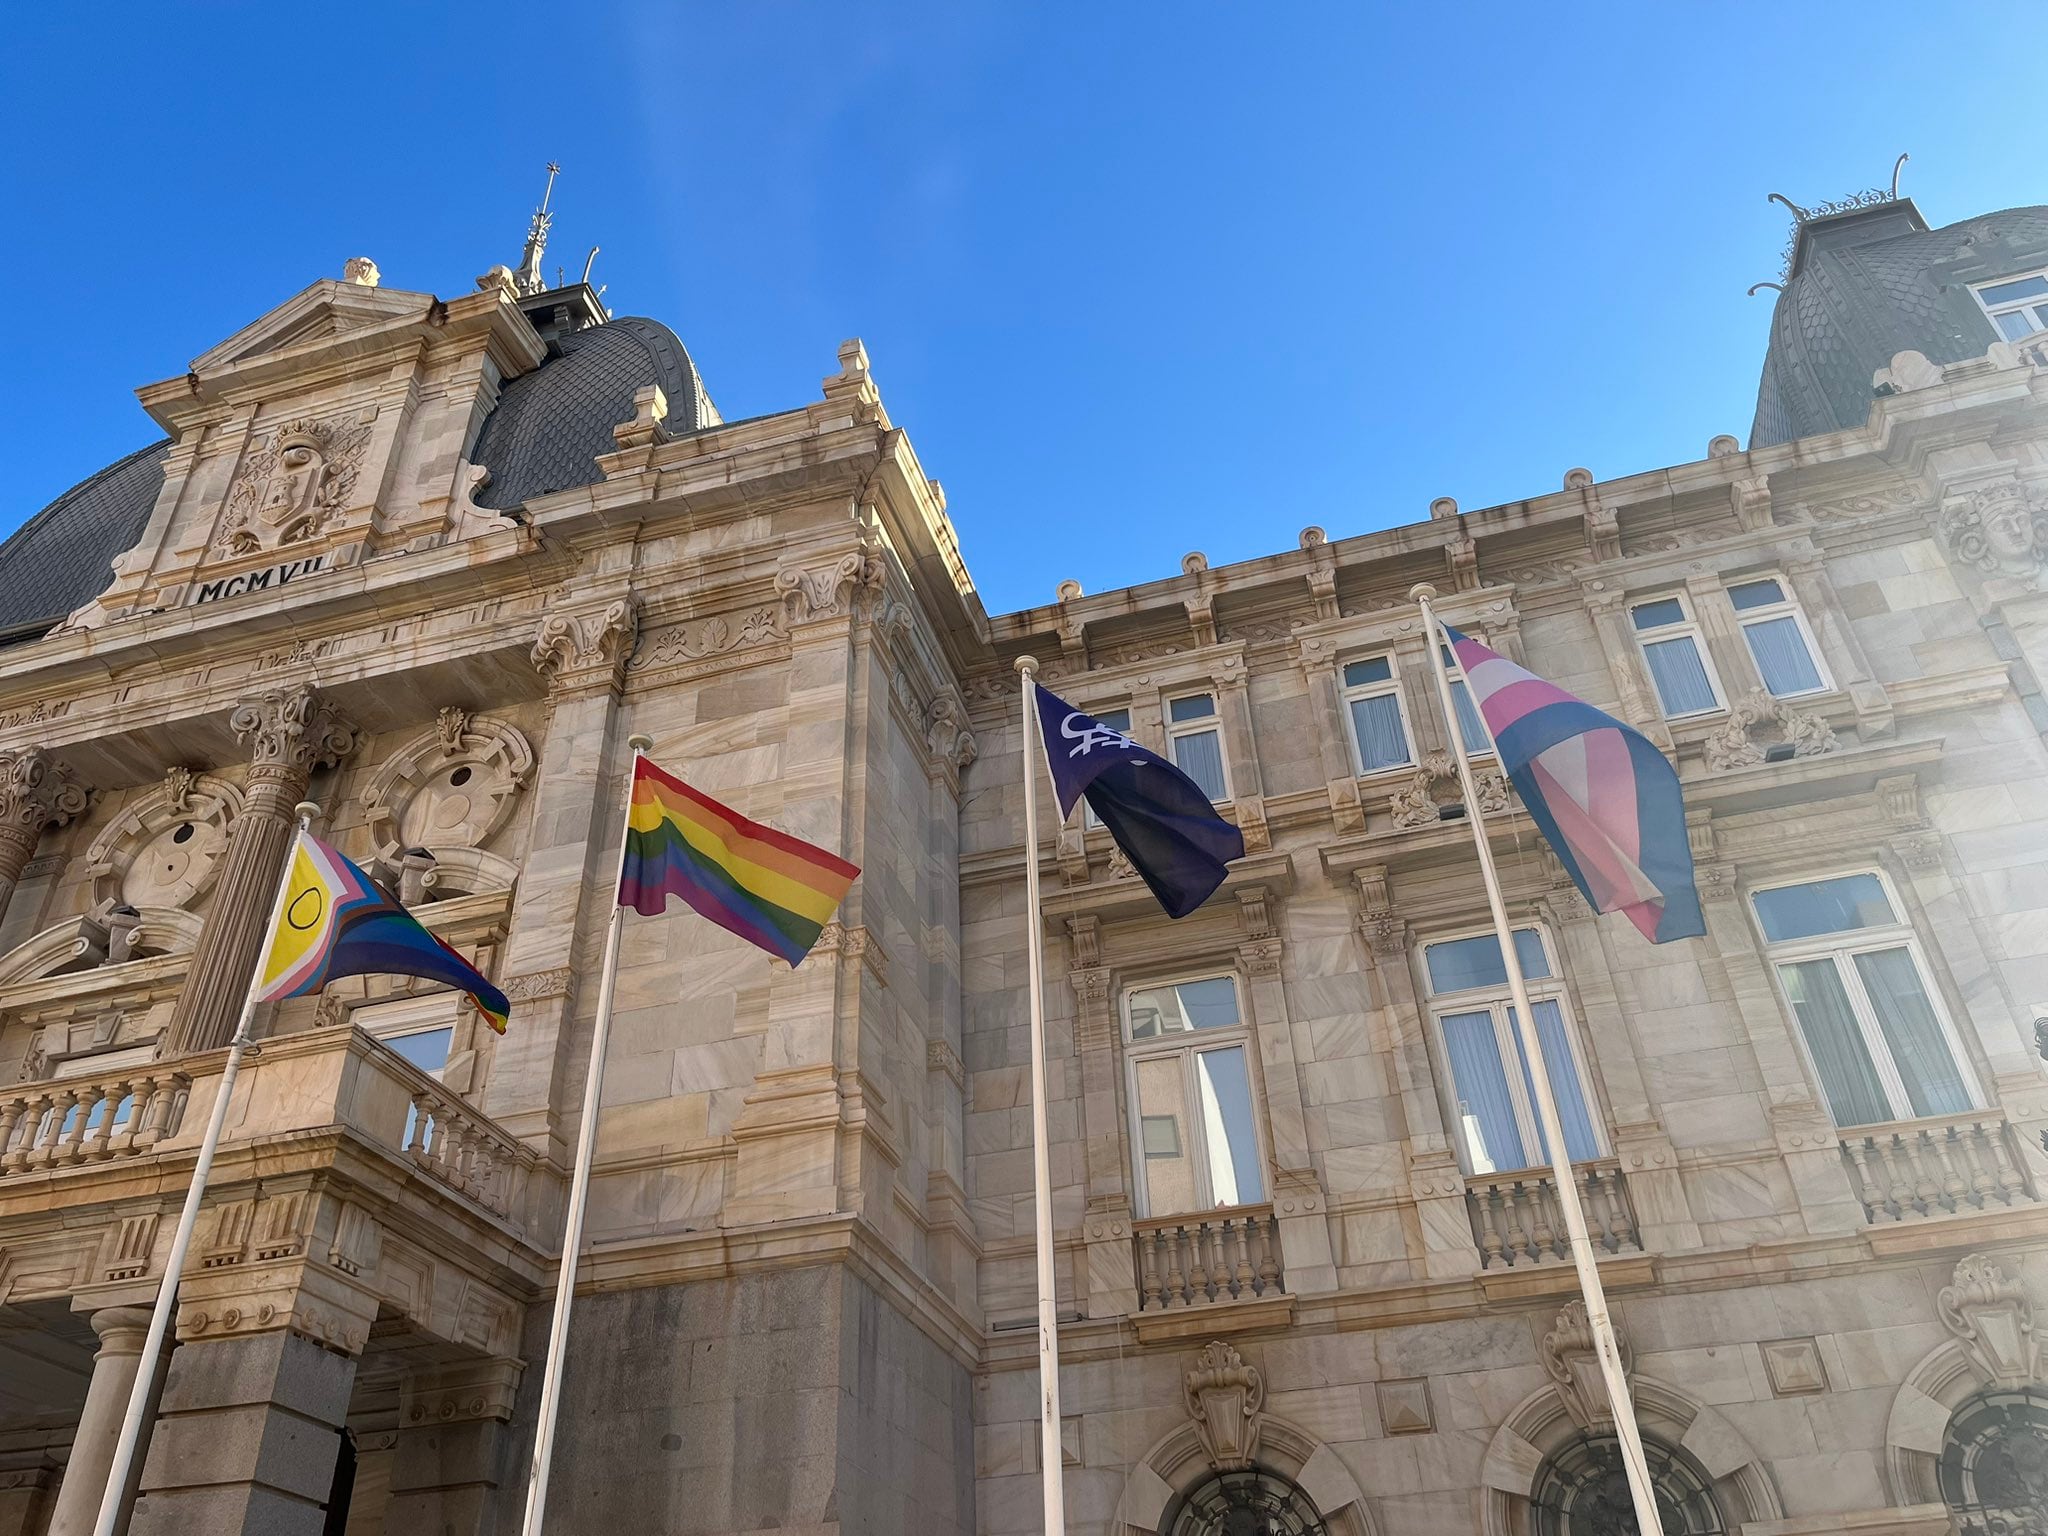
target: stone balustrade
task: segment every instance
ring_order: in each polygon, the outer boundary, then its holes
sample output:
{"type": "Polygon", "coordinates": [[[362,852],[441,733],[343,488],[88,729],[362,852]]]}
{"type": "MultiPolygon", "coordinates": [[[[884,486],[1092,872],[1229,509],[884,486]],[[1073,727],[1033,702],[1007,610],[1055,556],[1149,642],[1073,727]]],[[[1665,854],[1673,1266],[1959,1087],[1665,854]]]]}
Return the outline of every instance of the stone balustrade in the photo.
{"type": "Polygon", "coordinates": [[[493,1123],[439,1087],[413,1087],[404,1151],[421,1172],[471,1199],[502,1219],[513,1220],[521,1207],[533,1155],[493,1123]]]}
{"type": "Polygon", "coordinates": [[[191,1081],[181,1071],[132,1067],[95,1076],[22,1085],[0,1095],[0,1178],[49,1169],[99,1163],[143,1153],[179,1129],[191,1081]]]}
{"type": "Polygon", "coordinates": [[[1133,1223],[1140,1311],[1225,1304],[1283,1294],[1279,1236],[1270,1204],[1225,1208],[1133,1223]]]}
{"type": "MultiPolygon", "coordinates": [[[[1571,1263],[1569,1238],[1553,1174],[1546,1168],[1468,1176],[1465,1182],[1468,1212],[1483,1269],[1556,1262],[1571,1263]]],[[[1588,1233],[1594,1244],[1609,1253],[1641,1252],[1636,1222],[1617,1160],[1607,1159],[1575,1164],[1574,1171],[1588,1233]]]]}
{"type": "Polygon", "coordinates": [[[1911,1221],[2035,1201],[2009,1140],[2011,1133],[2003,1111],[1990,1109],[1949,1116],[1851,1128],[1840,1133],[1839,1142],[1853,1187],[1871,1224],[1911,1221]]]}

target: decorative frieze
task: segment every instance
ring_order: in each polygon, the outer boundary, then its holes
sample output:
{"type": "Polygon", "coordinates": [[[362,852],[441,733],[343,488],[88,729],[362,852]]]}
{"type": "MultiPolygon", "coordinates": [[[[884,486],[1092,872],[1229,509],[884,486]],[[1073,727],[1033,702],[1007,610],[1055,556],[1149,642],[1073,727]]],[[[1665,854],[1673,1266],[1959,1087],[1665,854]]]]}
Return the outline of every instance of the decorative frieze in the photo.
{"type": "Polygon", "coordinates": [[[628,665],[635,674],[673,667],[683,667],[774,644],[787,638],[772,607],[760,607],[741,614],[712,616],[671,625],[649,632],[628,665]]]}

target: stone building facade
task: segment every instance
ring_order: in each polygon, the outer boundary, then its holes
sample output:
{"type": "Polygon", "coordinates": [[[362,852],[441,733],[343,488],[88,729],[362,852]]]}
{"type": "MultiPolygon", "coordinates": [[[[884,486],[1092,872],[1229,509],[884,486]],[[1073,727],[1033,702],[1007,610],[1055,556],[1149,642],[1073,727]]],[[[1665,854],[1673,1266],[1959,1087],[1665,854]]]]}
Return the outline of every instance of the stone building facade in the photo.
{"type": "Polygon", "coordinates": [[[355,260],[139,394],[167,435],[45,508],[0,553],[0,1534],[88,1531],[295,803],[507,990],[515,1012],[500,1038],[442,988],[368,977],[263,1012],[187,1270],[131,1528],[135,1533],[515,1531],[615,860],[630,731],[709,794],[859,862],[864,873],[810,960],[793,971],[685,913],[627,923],[549,1531],[1026,1533],[1038,1524],[1020,739],[1012,660],[1029,650],[1057,692],[1181,760],[1244,831],[1249,852],[1208,907],[1171,925],[1087,818],[1040,817],[1067,1496],[1076,1533],[1561,1533],[1618,1531],[1612,1443],[1513,1038],[1410,586],[1436,583],[1445,618],[1647,732],[1680,766],[1709,935],[1659,948],[1584,908],[1496,773],[1480,783],[1672,1532],[2040,1531],[2048,1520],[2048,1388],[2032,1315],[2048,1297],[2048,1080],[2033,1040],[2048,976],[2048,209],[2012,209],[1937,230],[1891,199],[1801,218],[1749,447],[1717,436],[1699,461],[1605,482],[1573,469],[1556,492],[1333,542],[1313,527],[1280,553],[988,616],[945,506],[851,341],[814,401],[728,424],[671,332],[499,268],[454,299],[391,289],[355,260]]]}

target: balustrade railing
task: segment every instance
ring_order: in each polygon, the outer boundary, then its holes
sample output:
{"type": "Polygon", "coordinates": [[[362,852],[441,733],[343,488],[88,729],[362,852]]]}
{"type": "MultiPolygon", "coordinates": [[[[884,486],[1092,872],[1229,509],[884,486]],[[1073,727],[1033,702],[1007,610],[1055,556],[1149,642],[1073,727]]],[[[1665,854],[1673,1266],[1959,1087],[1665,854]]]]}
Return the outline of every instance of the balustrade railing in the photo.
{"type": "Polygon", "coordinates": [[[2036,1201],[2009,1142],[2009,1128],[2001,1110],[1985,1110],[1959,1115],[1846,1129],[1839,1133],[1839,1144],[1855,1190],[1872,1224],[1909,1221],[2036,1201]]]}
{"type": "Polygon", "coordinates": [[[1279,1236],[1270,1204],[1219,1209],[1133,1223],[1140,1311],[1222,1304],[1284,1294],[1279,1236]]]}
{"type": "Polygon", "coordinates": [[[143,1152],[179,1129],[190,1080],[180,1072],[151,1068],[132,1068],[95,1077],[41,1082],[0,1092],[0,1178],[49,1169],[103,1162],[143,1152]]]}
{"type": "MultiPolygon", "coordinates": [[[[1483,1268],[1571,1261],[1569,1238],[1554,1177],[1547,1168],[1468,1176],[1465,1182],[1468,1212],[1483,1268]]],[[[1612,1159],[1574,1165],[1574,1174],[1590,1239],[1609,1253],[1641,1251],[1636,1222],[1618,1164],[1612,1159]]]]}
{"type": "Polygon", "coordinates": [[[523,1194],[526,1173],[534,1158],[511,1137],[447,1092],[417,1088],[413,1089],[403,1151],[424,1174],[469,1197],[498,1216],[511,1219],[523,1194]]]}

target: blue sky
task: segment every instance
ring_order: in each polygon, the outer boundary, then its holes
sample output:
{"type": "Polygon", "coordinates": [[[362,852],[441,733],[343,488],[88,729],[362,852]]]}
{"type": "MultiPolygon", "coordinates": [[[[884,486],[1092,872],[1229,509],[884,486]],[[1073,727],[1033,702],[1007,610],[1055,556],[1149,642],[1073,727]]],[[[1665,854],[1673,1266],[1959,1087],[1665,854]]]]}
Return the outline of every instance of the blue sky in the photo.
{"type": "Polygon", "coordinates": [[[1472,509],[1553,489],[1575,464],[1606,477],[1701,457],[1714,433],[1747,434],[1770,299],[1743,289],[1776,273],[1787,220],[1767,191],[1810,204],[1882,182],[1906,149],[1905,189],[1935,223],[2048,197],[2048,161],[2034,116],[2048,15],[2041,3],[1340,6],[646,3],[634,5],[351,6],[296,15],[271,7],[40,7],[15,13],[0,82],[13,304],[0,416],[7,467],[0,532],[108,460],[157,435],[131,395],[357,253],[377,259],[387,285],[455,295],[493,262],[513,262],[549,157],[563,163],[550,263],[576,268],[593,242],[608,303],[673,325],[731,418],[812,400],[842,337],[863,336],[890,410],[947,491],[968,558],[993,612],[1045,601],[1069,575],[1092,591],[1173,573],[1192,548],[1220,563],[1290,546],[1305,523],[1341,536],[1420,519],[1440,494],[1472,509]]]}

